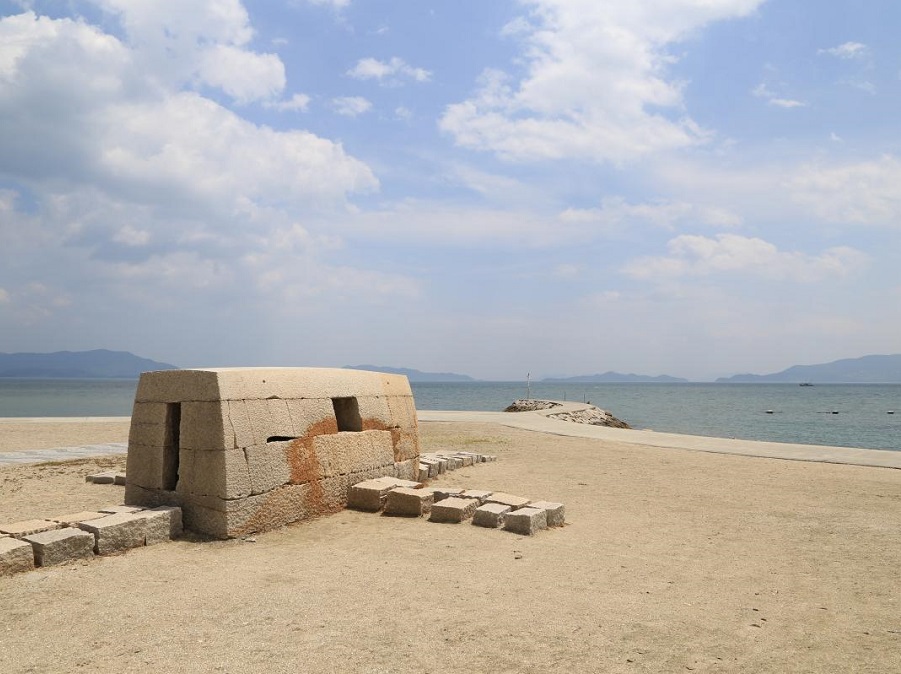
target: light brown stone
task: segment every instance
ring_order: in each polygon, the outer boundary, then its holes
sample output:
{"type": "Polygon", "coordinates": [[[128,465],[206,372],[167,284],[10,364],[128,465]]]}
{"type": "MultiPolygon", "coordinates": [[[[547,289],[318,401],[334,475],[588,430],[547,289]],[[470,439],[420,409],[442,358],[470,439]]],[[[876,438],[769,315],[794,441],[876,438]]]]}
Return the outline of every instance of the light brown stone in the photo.
{"type": "Polygon", "coordinates": [[[490,528],[498,528],[504,525],[505,515],[512,510],[510,506],[497,503],[487,503],[478,507],[473,516],[473,524],[479,526],[490,528]]]}
{"type": "Polygon", "coordinates": [[[95,542],[94,536],[79,529],[67,527],[38,533],[23,537],[33,548],[36,566],[46,567],[79,559],[93,557],[95,542]]]}
{"type": "Polygon", "coordinates": [[[529,504],[530,500],[526,498],[517,496],[502,492],[494,492],[491,496],[486,499],[486,503],[498,503],[511,506],[514,510],[525,506],[529,504]]]}
{"type": "Polygon", "coordinates": [[[480,505],[485,503],[488,498],[492,495],[491,491],[472,489],[466,489],[459,495],[464,498],[473,498],[479,501],[480,505]]]}
{"type": "Polygon", "coordinates": [[[550,527],[557,527],[562,526],[565,522],[565,508],[563,504],[554,502],[542,501],[537,501],[529,504],[529,508],[538,508],[546,511],[547,515],[547,525],[550,527]]]}
{"type": "Polygon", "coordinates": [[[547,511],[539,508],[525,507],[506,513],[504,517],[504,529],[511,532],[524,535],[532,535],[543,529],[547,529],[547,511]]]}
{"type": "Polygon", "coordinates": [[[393,515],[419,517],[429,513],[433,504],[434,496],[430,491],[423,489],[413,489],[405,487],[397,487],[388,492],[383,512],[388,515],[393,515]]]}
{"type": "Polygon", "coordinates": [[[429,521],[443,523],[459,523],[472,517],[478,506],[478,502],[473,499],[467,499],[455,497],[450,497],[434,504],[432,507],[429,521]]]}
{"type": "Polygon", "coordinates": [[[246,457],[250,480],[252,494],[261,494],[288,483],[291,477],[291,472],[287,456],[288,446],[291,442],[283,441],[247,447],[244,451],[246,457]]]}
{"type": "Polygon", "coordinates": [[[9,537],[2,537],[0,540],[0,576],[9,575],[34,569],[35,565],[35,560],[33,548],[28,542],[9,537]]]}
{"type": "Polygon", "coordinates": [[[20,538],[27,535],[59,528],[59,524],[49,520],[41,519],[28,520],[4,524],[0,524],[0,533],[4,533],[14,537],[20,538]]]}
{"type": "Polygon", "coordinates": [[[81,512],[50,518],[53,521],[63,525],[77,525],[78,522],[87,521],[107,516],[108,513],[103,513],[95,511],[81,511],[81,512]]]}
{"type": "Polygon", "coordinates": [[[104,518],[79,523],[79,528],[94,535],[95,540],[94,551],[100,555],[109,554],[144,545],[147,527],[147,520],[142,512],[136,513],[126,513],[112,514],[104,518]]]}

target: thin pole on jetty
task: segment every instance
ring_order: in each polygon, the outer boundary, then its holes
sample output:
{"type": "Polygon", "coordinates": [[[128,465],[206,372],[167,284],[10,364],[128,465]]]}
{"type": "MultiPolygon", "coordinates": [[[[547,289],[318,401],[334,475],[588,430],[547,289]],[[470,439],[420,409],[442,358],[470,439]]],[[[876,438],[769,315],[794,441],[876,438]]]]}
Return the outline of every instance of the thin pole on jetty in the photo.
{"type": "Polygon", "coordinates": [[[530,373],[527,373],[527,399],[531,399],[531,388],[530,377],[530,373]]]}

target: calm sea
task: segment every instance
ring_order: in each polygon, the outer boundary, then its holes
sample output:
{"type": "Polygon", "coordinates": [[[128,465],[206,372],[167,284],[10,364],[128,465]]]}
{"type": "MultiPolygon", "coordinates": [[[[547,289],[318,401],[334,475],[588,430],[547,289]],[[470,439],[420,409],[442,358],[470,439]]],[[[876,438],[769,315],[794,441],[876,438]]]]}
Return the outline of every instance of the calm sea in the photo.
{"type": "MultiPolygon", "coordinates": [[[[531,385],[531,397],[590,402],[624,420],[635,428],[710,436],[897,450],[901,452],[901,385],[818,385],[807,387],[783,384],[571,384],[538,382],[531,385]]],[[[70,380],[0,379],[0,417],[59,416],[129,416],[137,382],[133,380],[70,380]]],[[[527,396],[526,384],[517,382],[413,383],[417,409],[500,411],[515,399],[527,396]]]]}

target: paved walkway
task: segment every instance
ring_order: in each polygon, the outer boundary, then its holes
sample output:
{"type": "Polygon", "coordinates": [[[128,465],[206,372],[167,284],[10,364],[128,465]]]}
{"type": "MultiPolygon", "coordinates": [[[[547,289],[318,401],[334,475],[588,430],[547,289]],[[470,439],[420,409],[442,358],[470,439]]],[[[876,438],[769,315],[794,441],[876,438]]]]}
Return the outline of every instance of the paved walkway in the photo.
{"type": "Polygon", "coordinates": [[[592,408],[581,403],[563,403],[560,407],[533,412],[520,412],[440,411],[418,410],[419,422],[442,422],[493,423],[515,428],[558,435],[588,438],[668,448],[747,456],[901,469],[901,451],[880,450],[756,441],[688,435],[641,430],[617,429],[552,419],[546,415],[592,408]]]}
{"type": "MultiPolygon", "coordinates": [[[[560,407],[532,412],[507,413],[503,412],[418,410],[418,420],[423,423],[438,422],[492,423],[515,428],[557,435],[605,440],[658,447],[791,460],[833,463],[901,469],[901,451],[880,450],[755,441],[666,433],[644,430],[617,429],[552,419],[547,415],[593,408],[583,403],[562,403],[560,407]]],[[[91,456],[127,453],[127,443],[109,443],[105,444],[0,453],[0,465],[72,460],[91,456]]]]}

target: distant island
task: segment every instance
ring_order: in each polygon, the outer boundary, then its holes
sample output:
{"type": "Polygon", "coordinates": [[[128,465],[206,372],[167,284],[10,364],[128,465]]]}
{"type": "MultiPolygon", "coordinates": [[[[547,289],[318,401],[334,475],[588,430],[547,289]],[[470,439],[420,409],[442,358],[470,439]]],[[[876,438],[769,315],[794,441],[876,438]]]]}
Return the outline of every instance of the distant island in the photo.
{"type": "Polygon", "coordinates": [[[103,350],[104,349],[79,352],[65,351],[50,353],[0,353],[0,378],[95,379],[137,379],[141,373],[146,371],[178,369],[177,366],[140,357],[128,352],[103,350]]]}
{"type": "Polygon", "coordinates": [[[406,375],[409,381],[414,382],[471,382],[476,380],[466,375],[451,373],[445,373],[425,372],[414,369],[383,366],[367,365],[355,365],[353,366],[345,366],[345,369],[352,369],[381,372],[392,374],[397,374],[406,375]]]}
{"type": "Polygon", "coordinates": [[[717,379],[716,383],[807,383],[812,384],[825,383],[901,383],[901,354],[893,355],[870,355],[852,359],[843,359],[824,364],[806,365],[797,365],[777,373],[763,375],[741,374],[730,377],[717,379]]]}
{"type": "Polygon", "coordinates": [[[672,383],[687,383],[687,379],[679,378],[666,375],[655,376],[639,375],[630,373],[626,374],[609,371],[602,374],[585,375],[563,378],[546,378],[542,380],[543,382],[554,383],[635,383],[639,382],[672,383]]]}

